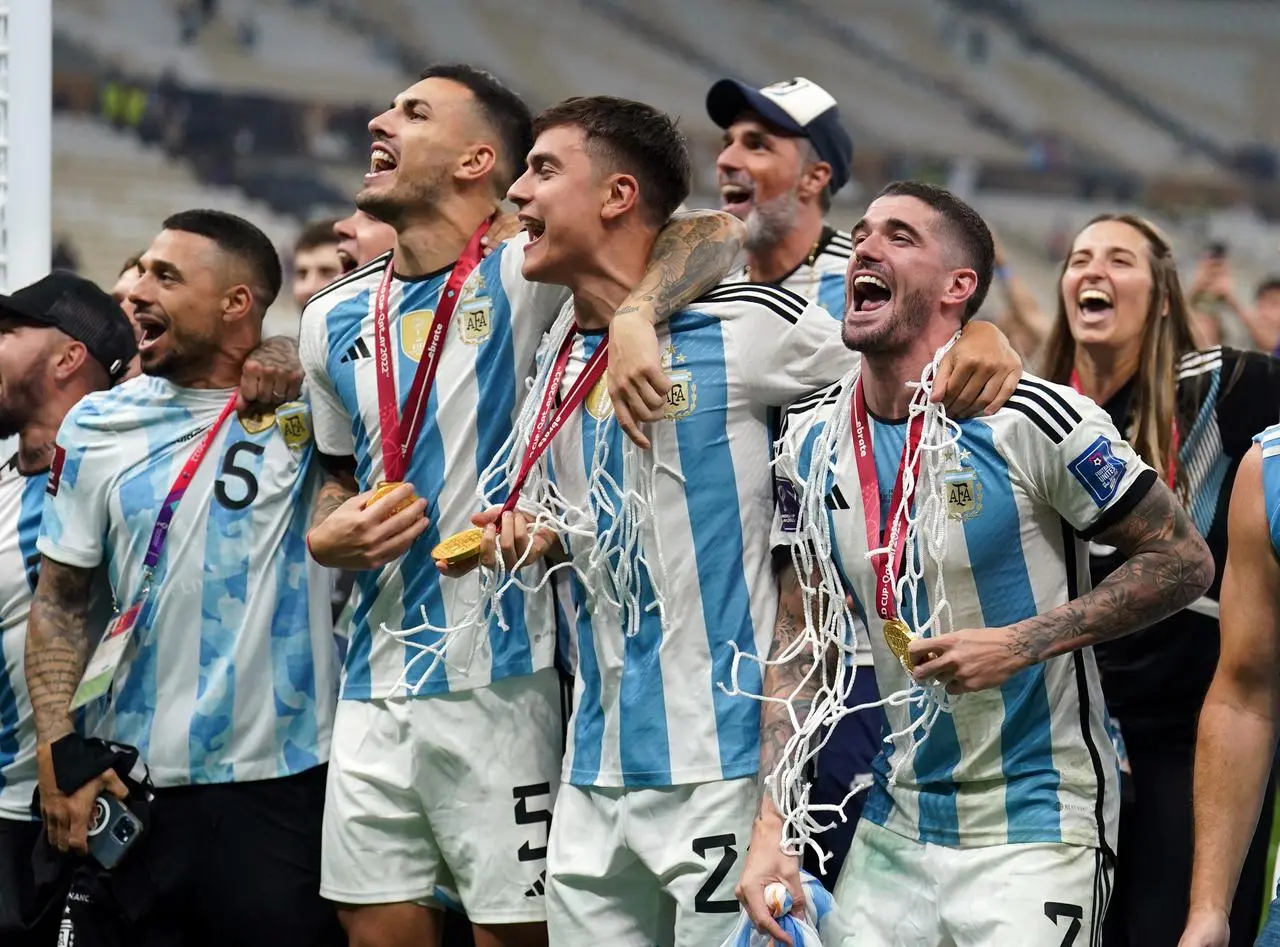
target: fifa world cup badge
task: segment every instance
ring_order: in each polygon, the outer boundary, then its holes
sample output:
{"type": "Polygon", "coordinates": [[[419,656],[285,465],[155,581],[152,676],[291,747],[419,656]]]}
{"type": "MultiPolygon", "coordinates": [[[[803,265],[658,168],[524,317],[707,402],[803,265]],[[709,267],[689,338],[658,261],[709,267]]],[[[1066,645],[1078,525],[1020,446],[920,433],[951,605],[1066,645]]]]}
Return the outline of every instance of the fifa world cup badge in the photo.
{"type": "Polygon", "coordinates": [[[274,412],[265,412],[265,413],[239,417],[240,423],[245,432],[251,435],[255,435],[267,430],[276,423],[276,416],[274,412]]]}
{"type": "Polygon", "coordinates": [[[966,521],[975,517],[982,511],[982,485],[975,469],[967,462],[968,452],[962,451],[954,466],[943,473],[943,482],[946,493],[946,513],[949,519],[966,521]]]}

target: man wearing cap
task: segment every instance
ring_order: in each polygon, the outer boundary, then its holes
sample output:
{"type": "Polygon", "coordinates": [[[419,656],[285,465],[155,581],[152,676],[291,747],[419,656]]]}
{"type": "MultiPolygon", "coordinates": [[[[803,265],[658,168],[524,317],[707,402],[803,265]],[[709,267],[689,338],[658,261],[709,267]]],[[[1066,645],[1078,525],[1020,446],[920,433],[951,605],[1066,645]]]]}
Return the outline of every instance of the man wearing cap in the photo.
{"type": "Polygon", "coordinates": [[[337,680],[326,579],[306,554],[305,531],[318,479],[307,403],[289,402],[264,415],[236,412],[242,368],[260,342],[263,316],[281,288],[281,263],[268,237],[247,221],[226,213],[196,210],[172,215],[139,262],[139,277],[130,294],[139,328],[142,377],[86,398],[68,414],[58,434],[37,547],[43,557],[28,626],[26,676],[35,718],[37,774],[46,833],[56,849],[84,854],[104,840],[90,834],[90,818],[103,794],[119,796],[144,824],[107,878],[86,858],[68,896],[62,934],[80,944],[336,946],[345,940],[332,907],[319,897],[320,830],[337,680]],[[84,619],[91,574],[105,563],[117,612],[109,639],[100,642],[84,619]],[[108,698],[88,740],[76,734],[68,709],[99,694],[108,698]],[[131,752],[148,767],[153,796],[127,779],[131,752]]]}
{"type": "MultiPolygon", "coordinates": [[[[132,329],[120,307],[93,283],[69,273],[56,272],[8,296],[0,296],[0,438],[11,439],[0,469],[0,942],[8,947],[48,947],[55,942],[60,907],[51,891],[37,889],[32,874],[32,855],[41,827],[31,804],[36,784],[36,734],[24,674],[24,651],[28,613],[38,574],[39,555],[36,550],[42,504],[54,453],[54,438],[66,413],[87,394],[107,388],[122,375],[137,351],[132,329]]],[[[101,614],[95,630],[105,625],[101,614]]]]}
{"type": "MultiPolygon", "coordinates": [[[[834,194],[849,181],[853,144],[839,117],[836,101],[826,90],[802,77],[755,89],[729,78],[718,81],[707,94],[709,117],[725,131],[724,146],[716,162],[723,209],[747,223],[746,260],[738,279],[782,286],[825,308],[838,321],[845,311],[845,276],[852,251],[851,235],[828,226],[824,220],[834,194]]],[[[873,760],[879,751],[884,714],[879,707],[843,717],[817,759],[811,798],[815,804],[841,805],[855,785],[870,785],[873,760]]],[[[837,820],[818,840],[831,856],[822,872],[814,852],[806,851],[806,868],[832,889],[853,838],[865,797],[860,793],[843,805],[847,821],[837,820]]],[[[848,706],[866,705],[879,699],[866,628],[860,628],[848,706]]]]}

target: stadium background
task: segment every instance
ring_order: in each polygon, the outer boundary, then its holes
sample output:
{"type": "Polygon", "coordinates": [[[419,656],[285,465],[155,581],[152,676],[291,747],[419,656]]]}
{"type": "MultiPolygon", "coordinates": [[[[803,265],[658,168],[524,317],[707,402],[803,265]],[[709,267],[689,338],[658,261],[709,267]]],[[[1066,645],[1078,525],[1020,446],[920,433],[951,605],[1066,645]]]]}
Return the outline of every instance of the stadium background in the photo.
{"type": "MultiPolygon", "coordinates": [[[[535,109],[572,93],[608,93],[643,99],[681,117],[697,167],[693,205],[717,204],[714,164],[721,134],[704,114],[704,95],[712,81],[728,75],[761,85],[800,74],[834,94],[856,143],[852,185],[837,195],[831,222],[847,228],[875,189],[892,178],[915,177],[946,184],[973,202],[999,233],[1012,268],[1048,308],[1065,244],[1084,221],[1102,210],[1136,209],[1157,221],[1174,239],[1185,282],[1208,243],[1225,241],[1240,298],[1280,265],[1280,20],[1270,0],[652,0],[0,0],[0,290],[42,276],[51,258],[109,287],[125,257],[144,248],[163,216],[182,207],[215,207],[247,216],[276,240],[284,258],[302,222],[347,213],[368,159],[367,120],[431,61],[461,60],[488,68],[521,92],[535,109]]],[[[276,332],[296,327],[294,305],[285,292],[268,318],[276,332]]],[[[1223,341],[1249,347],[1245,329],[1227,315],[1223,341]]]]}

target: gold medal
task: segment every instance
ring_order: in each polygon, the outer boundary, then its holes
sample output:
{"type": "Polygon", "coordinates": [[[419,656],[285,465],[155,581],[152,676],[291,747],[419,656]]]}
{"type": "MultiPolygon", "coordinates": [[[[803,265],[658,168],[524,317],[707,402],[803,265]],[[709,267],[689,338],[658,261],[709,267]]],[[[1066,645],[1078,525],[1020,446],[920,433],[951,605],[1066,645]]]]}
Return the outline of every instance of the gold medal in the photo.
{"type": "MultiPolygon", "coordinates": [[[[403,485],[403,481],[379,481],[376,486],[373,496],[369,501],[368,505],[375,503],[384,496],[403,485]]],[[[412,504],[414,498],[412,496],[397,505],[392,512],[392,516],[400,512],[412,504]]]]}
{"type": "Polygon", "coordinates": [[[274,412],[265,412],[267,413],[239,417],[240,423],[245,432],[251,435],[256,435],[270,428],[277,421],[274,412]]]}
{"type": "Polygon", "coordinates": [[[915,637],[907,624],[898,617],[885,620],[883,626],[883,636],[889,648],[909,671],[912,667],[912,663],[909,650],[910,643],[915,637]]]}
{"type": "Polygon", "coordinates": [[[484,531],[478,527],[472,527],[448,537],[439,543],[432,551],[432,561],[443,561],[450,565],[459,564],[479,555],[484,531]]]}

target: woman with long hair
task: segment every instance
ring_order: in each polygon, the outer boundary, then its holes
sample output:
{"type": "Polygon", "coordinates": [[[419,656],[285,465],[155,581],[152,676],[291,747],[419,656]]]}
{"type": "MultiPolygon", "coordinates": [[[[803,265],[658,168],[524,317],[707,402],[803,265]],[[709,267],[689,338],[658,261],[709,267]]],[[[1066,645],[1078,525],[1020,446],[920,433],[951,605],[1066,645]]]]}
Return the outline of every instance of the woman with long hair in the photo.
{"type": "MultiPolygon", "coordinates": [[[[1169,241],[1149,221],[1126,213],[1096,217],[1076,236],[1061,270],[1056,320],[1047,343],[1042,372],[1051,381],[1072,385],[1104,407],[1137,451],[1174,489],[1212,550],[1219,574],[1225,560],[1227,507],[1236,470],[1256,433],[1280,419],[1280,363],[1267,355],[1196,346],[1191,312],[1182,291],[1169,241]]],[[[1125,771],[1115,886],[1103,936],[1103,947],[1176,947],[1186,917],[1192,858],[1192,775],[1197,716],[1218,660],[1218,578],[1207,594],[1190,608],[1146,630],[1095,649],[1125,771]]],[[[1233,944],[1252,944],[1263,904],[1269,813],[1265,813],[1246,864],[1232,915],[1233,944]]],[[[1095,585],[1124,560],[1113,548],[1092,545],[1090,568],[1095,585]]]]}

